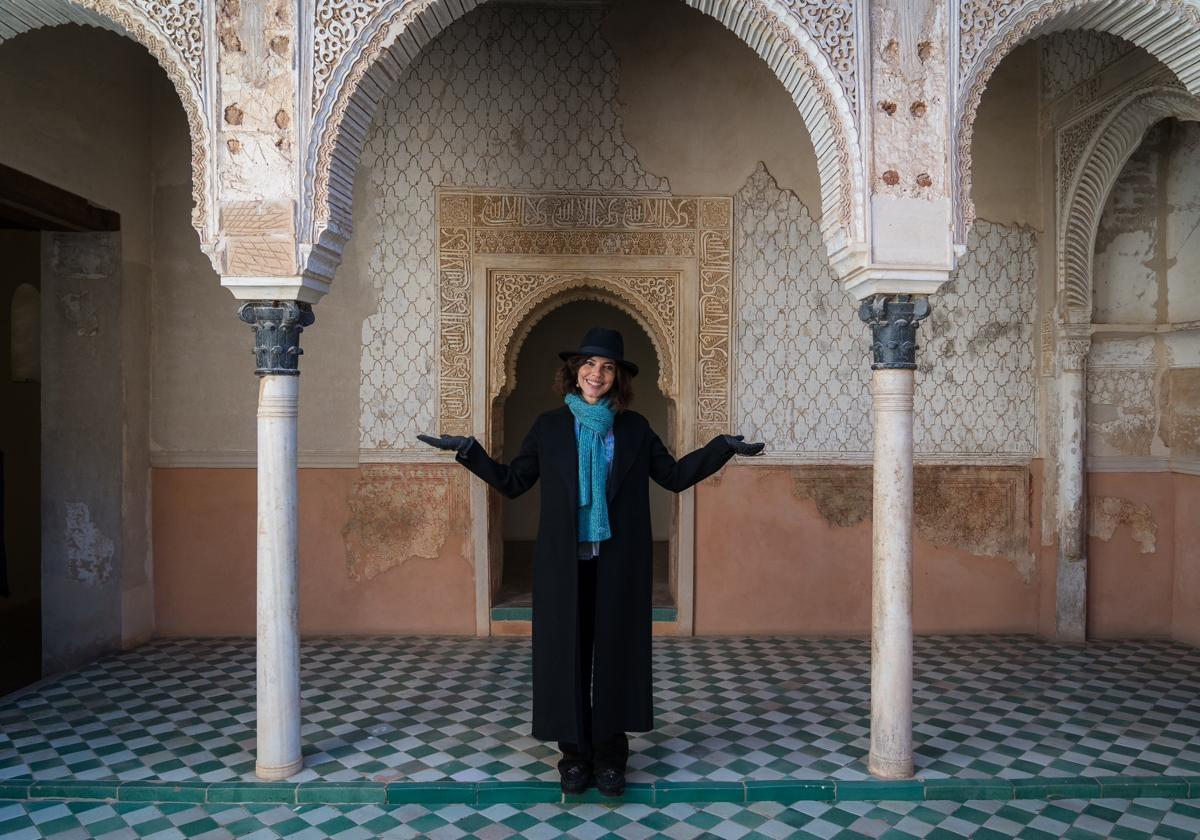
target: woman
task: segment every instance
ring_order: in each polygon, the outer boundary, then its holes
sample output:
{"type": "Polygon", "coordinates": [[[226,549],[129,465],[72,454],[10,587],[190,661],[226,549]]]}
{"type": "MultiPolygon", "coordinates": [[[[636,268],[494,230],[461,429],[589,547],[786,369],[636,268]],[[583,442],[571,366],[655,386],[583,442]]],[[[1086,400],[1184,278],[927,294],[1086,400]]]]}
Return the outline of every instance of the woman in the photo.
{"type": "Polygon", "coordinates": [[[718,471],[734,454],[758,455],[765,445],[744,443],[741,436],[722,435],[676,462],[642,415],[629,410],[637,365],[624,359],[622,335],[613,329],[590,328],[578,349],[559,353],[564,362],[555,380],[566,405],[539,415],[511,463],[497,464],[472,437],[418,435],[422,442],[457,453],[456,460],[510,499],[519,496],[539,479],[543,480],[533,578],[533,736],[558,742],[563,755],[559,765],[563,792],[580,794],[594,781],[603,795],[616,796],[624,792],[629,732],[652,729],[651,642],[652,551],[648,483],[651,478],[668,490],[680,492],[718,471]]]}

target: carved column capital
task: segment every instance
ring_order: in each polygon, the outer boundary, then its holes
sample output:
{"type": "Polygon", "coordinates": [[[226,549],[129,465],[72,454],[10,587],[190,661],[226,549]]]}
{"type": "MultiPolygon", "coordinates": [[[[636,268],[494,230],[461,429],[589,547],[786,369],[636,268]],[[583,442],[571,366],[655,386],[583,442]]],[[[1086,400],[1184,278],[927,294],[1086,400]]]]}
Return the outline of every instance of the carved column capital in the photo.
{"type": "Polygon", "coordinates": [[[1087,356],[1090,350],[1091,344],[1090,336],[1066,335],[1060,334],[1057,339],[1055,348],[1056,366],[1059,371],[1081,371],[1085,368],[1087,356]]]}
{"type": "Polygon", "coordinates": [[[238,309],[239,318],[253,328],[255,337],[256,375],[298,375],[299,357],[303,352],[299,346],[299,337],[304,328],[314,323],[315,317],[310,304],[300,302],[263,300],[247,302],[238,309]]]}
{"type": "Polygon", "coordinates": [[[859,317],[872,328],[872,369],[916,369],[916,332],[921,321],[929,316],[930,306],[927,298],[908,295],[891,295],[877,294],[862,300],[859,309],[859,317]]]}

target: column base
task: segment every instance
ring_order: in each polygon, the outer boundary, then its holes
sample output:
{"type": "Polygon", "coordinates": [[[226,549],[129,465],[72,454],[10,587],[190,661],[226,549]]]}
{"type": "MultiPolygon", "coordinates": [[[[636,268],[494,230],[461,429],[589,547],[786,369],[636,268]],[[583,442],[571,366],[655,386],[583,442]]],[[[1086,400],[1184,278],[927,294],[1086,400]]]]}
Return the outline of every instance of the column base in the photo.
{"type": "Polygon", "coordinates": [[[265,781],[279,781],[284,780],[298,773],[303,767],[303,758],[301,757],[288,764],[280,766],[268,766],[256,763],[255,770],[256,777],[265,781]]]}
{"type": "Polygon", "coordinates": [[[868,769],[873,776],[883,779],[904,779],[911,778],[914,774],[914,764],[912,758],[883,758],[873,754],[869,754],[868,769]]]}

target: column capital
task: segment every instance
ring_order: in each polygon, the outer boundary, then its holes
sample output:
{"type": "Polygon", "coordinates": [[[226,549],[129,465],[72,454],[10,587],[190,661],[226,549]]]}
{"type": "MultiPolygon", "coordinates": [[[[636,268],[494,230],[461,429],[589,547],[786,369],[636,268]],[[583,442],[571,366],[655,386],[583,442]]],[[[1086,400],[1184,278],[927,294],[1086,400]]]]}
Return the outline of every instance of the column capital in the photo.
{"type": "Polygon", "coordinates": [[[877,294],[861,301],[859,308],[859,317],[872,328],[872,370],[889,369],[913,370],[916,366],[916,332],[920,324],[930,313],[930,306],[927,298],[904,294],[894,295],[877,294]]]}
{"type": "Polygon", "coordinates": [[[315,317],[310,304],[292,301],[259,300],[246,302],[237,310],[240,319],[251,326],[255,335],[256,375],[298,375],[299,357],[303,352],[299,346],[299,337],[304,328],[314,323],[315,317]]]}
{"type": "Polygon", "coordinates": [[[1086,357],[1090,351],[1091,343],[1090,330],[1061,326],[1056,334],[1055,349],[1056,366],[1058,371],[1082,371],[1086,364],[1086,357]]]}

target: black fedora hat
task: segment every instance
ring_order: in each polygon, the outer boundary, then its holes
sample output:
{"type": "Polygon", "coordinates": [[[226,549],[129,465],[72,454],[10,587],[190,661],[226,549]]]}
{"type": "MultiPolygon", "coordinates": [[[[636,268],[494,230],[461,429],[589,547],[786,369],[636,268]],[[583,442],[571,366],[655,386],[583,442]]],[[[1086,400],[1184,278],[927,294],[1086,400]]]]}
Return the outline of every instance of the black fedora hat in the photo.
{"type": "Polygon", "coordinates": [[[578,349],[561,351],[558,356],[565,361],[575,355],[590,356],[601,356],[613,359],[618,364],[635,377],[638,372],[638,365],[624,359],[623,337],[619,331],[598,327],[590,328],[583,338],[578,349]]]}

